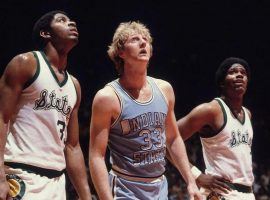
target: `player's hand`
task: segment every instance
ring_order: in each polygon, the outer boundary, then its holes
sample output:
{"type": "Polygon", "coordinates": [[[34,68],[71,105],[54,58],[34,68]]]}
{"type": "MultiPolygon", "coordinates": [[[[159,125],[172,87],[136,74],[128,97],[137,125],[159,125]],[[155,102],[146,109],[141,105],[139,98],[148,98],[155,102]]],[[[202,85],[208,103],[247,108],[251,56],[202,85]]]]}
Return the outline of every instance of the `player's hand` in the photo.
{"type": "Polygon", "coordinates": [[[196,179],[196,183],[197,183],[199,187],[202,187],[212,191],[220,191],[226,193],[227,193],[232,190],[231,189],[225,182],[230,182],[229,180],[219,177],[210,175],[202,174],[196,179]]]}
{"type": "Polygon", "coordinates": [[[5,178],[4,180],[0,180],[0,200],[4,200],[8,199],[8,194],[10,189],[9,185],[6,180],[5,178]]]}
{"type": "Polygon", "coordinates": [[[193,185],[193,183],[190,183],[187,187],[187,188],[189,195],[189,199],[192,200],[203,200],[203,197],[200,192],[196,184],[195,185],[195,181],[193,185]]]}

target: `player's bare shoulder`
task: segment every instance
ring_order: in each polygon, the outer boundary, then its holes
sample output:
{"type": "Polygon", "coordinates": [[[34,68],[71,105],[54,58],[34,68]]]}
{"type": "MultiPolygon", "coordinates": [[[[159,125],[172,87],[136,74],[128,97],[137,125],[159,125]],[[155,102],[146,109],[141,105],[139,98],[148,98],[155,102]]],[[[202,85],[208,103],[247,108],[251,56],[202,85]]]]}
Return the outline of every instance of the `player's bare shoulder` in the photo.
{"type": "Polygon", "coordinates": [[[14,83],[19,83],[23,85],[25,83],[30,79],[33,77],[36,72],[37,68],[37,61],[33,53],[31,52],[26,52],[28,53],[23,53],[16,56],[9,62],[6,68],[4,73],[4,77],[9,81],[14,81],[14,83]]]}
{"type": "Polygon", "coordinates": [[[219,130],[222,125],[223,125],[224,121],[224,114],[222,110],[222,105],[215,99],[207,103],[200,105],[203,107],[205,114],[206,112],[205,116],[208,116],[205,118],[208,118],[209,126],[210,124],[213,130],[219,130]]]}
{"type": "Polygon", "coordinates": [[[220,107],[219,103],[215,100],[212,100],[212,101],[204,103],[201,104],[196,107],[197,110],[208,113],[215,114],[220,111],[220,107]]]}
{"type": "Polygon", "coordinates": [[[25,53],[19,54],[12,59],[7,66],[7,68],[15,69],[21,71],[30,71],[35,69],[37,65],[37,61],[33,53],[32,52],[29,52],[25,53]]]}
{"type": "Polygon", "coordinates": [[[212,101],[204,103],[201,104],[196,107],[195,107],[193,111],[196,113],[201,113],[201,115],[206,117],[210,119],[211,121],[216,120],[214,119],[220,115],[222,115],[222,111],[220,106],[218,102],[216,101],[218,100],[212,100],[212,101]]]}
{"type": "Polygon", "coordinates": [[[217,101],[216,100],[212,100],[212,101],[204,103],[201,104],[192,109],[192,111],[184,118],[197,122],[203,126],[205,125],[209,125],[212,127],[216,127],[215,123],[221,120],[222,120],[222,112],[220,107],[217,101]]]}
{"type": "Polygon", "coordinates": [[[223,123],[223,113],[219,104],[216,100],[212,100],[212,101],[204,103],[201,104],[192,109],[192,111],[187,115],[183,118],[178,121],[178,126],[182,126],[180,125],[187,122],[185,121],[189,121],[192,125],[192,127],[195,127],[193,131],[202,131],[202,129],[206,126],[210,127],[212,131],[213,130],[219,130],[223,123]]]}
{"type": "Polygon", "coordinates": [[[107,85],[106,86],[98,91],[95,96],[93,102],[93,107],[97,107],[103,110],[105,110],[109,112],[113,112],[120,109],[120,102],[119,98],[114,90],[111,86],[107,85]]]}
{"type": "Polygon", "coordinates": [[[151,77],[157,85],[162,91],[172,91],[173,89],[170,83],[169,82],[164,80],[151,77]]]}
{"type": "Polygon", "coordinates": [[[174,104],[175,98],[173,89],[170,83],[166,81],[161,79],[153,78],[154,81],[164,96],[168,104],[170,105],[170,103],[174,104]]]}

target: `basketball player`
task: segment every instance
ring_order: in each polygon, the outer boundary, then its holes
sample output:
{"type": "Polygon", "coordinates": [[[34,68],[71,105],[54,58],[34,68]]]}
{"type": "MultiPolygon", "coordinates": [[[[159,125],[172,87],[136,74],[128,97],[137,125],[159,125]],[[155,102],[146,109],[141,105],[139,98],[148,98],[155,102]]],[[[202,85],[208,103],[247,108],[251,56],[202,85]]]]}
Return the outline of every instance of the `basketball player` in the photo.
{"type": "Polygon", "coordinates": [[[75,187],[80,199],[91,199],[83,157],[79,142],[78,119],[78,112],[81,96],[80,86],[78,81],[66,71],[68,53],[78,42],[78,33],[75,22],[70,20],[66,13],[59,11],[52,11],[42,16],[35,24],[33,30],[33,39],[41,50],[21,54],[14,57],[7,66],[0,82],[0,195],[0,199],[6,199],[10,197],[14,199],[33,200],[62,200],[66,199],[65,182],[65,170],[66,168],[71,180],[75,187]]]}
{"type": "Polygon", "coordinates": [[[92,179],[100,199],[112,200],[113,199],[123,199],[164,200],[168,198],[167,183],[166,177],[163,174],[165,170],[165,163],[166,145],[170,152],[186,182],[187,182],[190,199],[200,199],[201,197],[193,177],[190,171],[184,143],[178,132],[174,111],[174,93],[170,84],[165,81],[147,76],[147,69],[150,58],[152,54],[152,40],[148,28],[144,25],[138,22],[128,22],[119,24],[114,35],[112,43],[109,47],[108,53],[110,57],[114,62],[120,78],[109,83],[102,89],[98,91],[93,101],[92,110],[92,115],[90,129],[90,148],[89,150],[90,168],[92,179]],[[107,146],[107,144],[110,150],[110,157],[112,166],[112,170],[108,174],[104,159],[107,146]]]}
{"type": "Polygon", "coordinates": [[[251,148],[253,136],[253,131],[250,119],[251,115],[250,111],[243,106],[243,99],[246,92],[248,82],[250,78],[250,71],[248,63],[244,60],[240,58],[229,57],[223,61],[217,70],[216,75],[216,82],[220,92],[220,97],[216,98],[208,103],[204,103],[196,107],[187,115],[177,122],[179,130],[184,140],[187,139],[195,133],[199,133],[203,149],[204,160],[206,167],[205,174],[201,174],[194,165],[192,170],[197,178],[196,181],[205,195],[204,199],[217,199],[215,198],[234,200],[255,200],[252,190],[253,179],[252,166],[251,148]]]}

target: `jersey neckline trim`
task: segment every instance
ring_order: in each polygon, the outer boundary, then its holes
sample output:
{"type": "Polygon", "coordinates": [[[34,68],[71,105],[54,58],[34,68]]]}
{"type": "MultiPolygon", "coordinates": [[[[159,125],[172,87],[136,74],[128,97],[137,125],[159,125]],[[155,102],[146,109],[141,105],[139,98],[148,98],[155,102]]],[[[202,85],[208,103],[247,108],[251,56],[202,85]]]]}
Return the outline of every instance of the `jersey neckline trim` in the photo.
{"type": "Polygon", "coordinates": [[[241,106],[241,110],[243,111],[243,120],[238,119],[236,115],[232,112],[230,107],[228,105],[223,99],[219,98],[219,99],[223,101],[224,103],[228,108],[233,117],[242,125],[244,125],[246,120],[246,114],[244,108],[243,110],[243,106],[241,106]]]}
{"type": "Polygon", "coordinates": [[[46,63],[50,70],[52,75],[56,81],[59,86],[62,87],[65,85],[68,79],[68,76],[66,70],[64,70],[64,80],[61,82],[60,82],[55,73],[45,54],[43,51],[40,51],[41,54],[46,63]]]}
{"type": "Polygon", "coordinates": [[[150,85],[151,89],[151,95],[150,99],[144,102],[137,101],[134,97],[132,97],[128,91],[123,87],[121,85],[119,81],[119,79],[115,80],[115,81],[123,92],[128,96],[131,100],[140,105],[147,105],[151,103],[153,101],[154,97],[154,92],[152,84],[148,79],[147,77],[147,83],[150,85]]]}

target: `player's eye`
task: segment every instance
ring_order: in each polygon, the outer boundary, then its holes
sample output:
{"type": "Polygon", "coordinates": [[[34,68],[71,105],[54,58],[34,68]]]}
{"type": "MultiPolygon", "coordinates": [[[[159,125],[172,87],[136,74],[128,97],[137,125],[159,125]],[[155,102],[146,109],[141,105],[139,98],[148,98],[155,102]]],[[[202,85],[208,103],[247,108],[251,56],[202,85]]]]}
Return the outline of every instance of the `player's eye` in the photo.
{"type": "Polygon", "coordinates": [[[66,18],[62,17],[61,17],[57,19],[57,22],[63,22],[61,23],[66,22],[66,18]]]}

